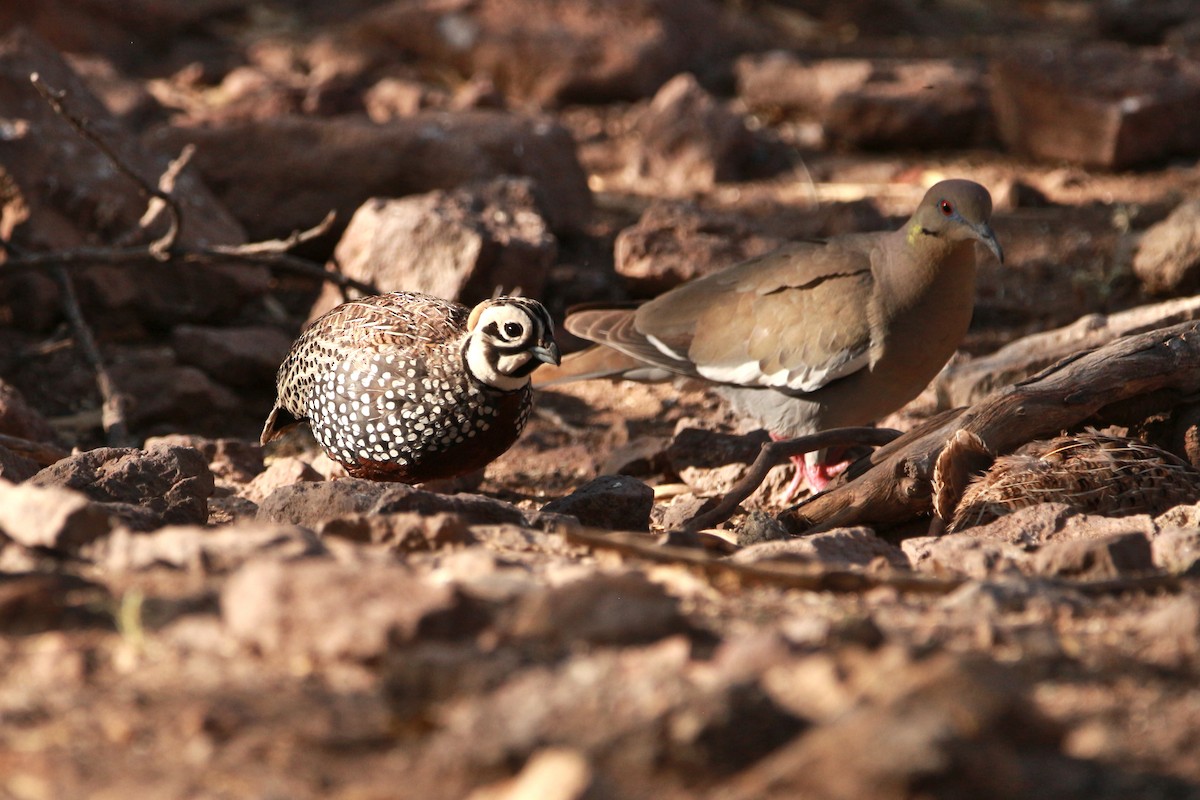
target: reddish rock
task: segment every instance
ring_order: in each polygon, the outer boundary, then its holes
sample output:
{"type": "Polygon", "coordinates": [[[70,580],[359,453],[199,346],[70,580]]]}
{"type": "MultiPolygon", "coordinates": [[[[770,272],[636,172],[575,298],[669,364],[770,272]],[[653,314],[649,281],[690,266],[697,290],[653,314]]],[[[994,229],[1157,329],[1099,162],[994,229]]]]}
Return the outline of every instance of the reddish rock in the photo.
{"type": "Polygon", "coordinates": [[[385,77],[377,82],[365,92],[363,100],[367,115],[373,122],[383,123],[398,117],[410,117],[437,104],[432,100],[433,90],[427,85],[417,80],[397,77],[385,77]]]}
{"type": "Polygon", "coordinates": [[[48,0],[38,3],[6,3],[0,6],[0,30],[8,30],[20,25],[28,26],[62,50],[104,54],[126,67],[138,67],[152,48],[130,48],[130,42],[135,40],[160,45],[189,30],[194,30],[222,16],[244,8],[240,0],[92,0],[82,3],[71,0],[48,0]]]}
{"type": "Polygon", "coordinates": [[[213,327],[189,325],[179,325],[172,330],[171,343],[180,362],[199,368],[211,377],[229,386],[254,388],[273,388],[275,373],[291,346],[292,337],[278,328],[269,326],[229,327],[213,327]]]}
{"type": "Polygon", "coordinates": [[[708,189],[718,182],[736,180],[743,177],[756,148],[755,137],[747,128],[742,117],[712,96],[689,74],[681,74],[667,82],[644,109],[634,117],[632,128],[638,148],[636,157],[639,173],[672,194],[708,189]]]}
{"type": "Polygon", "coordinates": [[[1133,271],[1147,292],[1152,294],[1175,295],[1192,293],[1200,284],[1200,200],[1192,200],[1179,204],[1166,219],[1150,227],[1142,236],[1132,262],[1133,271]]]}
{"type": "Polygon", "coordinates": [[[550,119],[490,111],[473,111],[450,114],[427,112],[379,125],[348,116],[328,119],[296,116],[189,128],[159,128],[147,136],[152,145],[176,150],[191,141],[198,149],[193,163],[255,239],[285,236],[296,230],[311,228],[331,210],[337,211],[336,234],[358,208],[371,197],[398,197],[492,179],[503,174],[532,178],[539,207],[555,232],[581,230],[590,213],[591,197],[569,133],[550,119]],[[338,164],[337,171],[316,168],[321,164],[338,164]]]}
{"type": "Polygon", "coordinates": [[[597,472],[604,474],[648,475],[664,471],[667,467],[664,455],[671,439],[661,436],[645,436],[635,438],[610,450],[597,472]]]}
{"type": "MultiPolygon", "coordinates": [[[[116,241],[137,231],[147,203],[134,183],[115,169],[99,149],[86,143],[39,95],[28,78],[35,71],[48,86],[66,92],[71,112],[87,119],[90,129],[107,143],[129,167],[153,184],[178,152],[178,148],[147,145],[110,114],[63,59],[44,42],[27,31],[17,29],[0,40],[0,107],[19,124],[0,140],[0,159],[8,188],[0,212],[0,230],[18,246],[28,251],[49,251],[116,241]],[[72,191],[62,192],[64,176],[70,176],[72,191]]],[[[149,264],[127,267],[96,266],[72,272],[82,304],[110,312],[98,321],[111,326],[142,323],[169,324],[226,316],[268,289],[266,268],[244,264],[171,264],[169,268],[149,264]]],[[[242,229],[190,169],[182,171],[175,189],[185,221],[178,244],[196,246],[240,243],[245,238],[242,229]]],[[[9,306],[1,310],[19,320],[44,325],[57,319],[57,307],[51,313],[24,307],[20,303],[44,295],[37,279],[9,287],[0,282],[0,295],[9,306]]],[[[168,215],[162,214],[146,233],[151,237],[163,234],[168,215]]]]}
{"type": "Polygon", "coordinates": [[[204,456],[215,478],[219,481],[236,484],[246,483],[264,470],[262,447],[256,442],[227,438],[212,439],[197,435],[181,434],[169,434],[162,436],[147,438],[143,445],[147,449],[160,445],[173,445],[187,447],[197,450],[204,456]]]}
{"type": "Polygon", "coordinates": [[[674,781],[690,784],[696,775],[730,775],[761,759],[803,731],[805,724],[773,701],[754,681],[710,674],[698,676],[687,659],[688,642],[682,637],[672,637],[644,647],[582,649],[560,664],[531,667],[465,703],[456,703],[429,744],[429,758],[459,771],[486,774],[503,766],[508,758],[524,759],[549,743],[593,754],[593,765],[604,774],[607,793],[616,796],[636,796],[666,769],[674,781]]]}
{"type": "Polygon", "coordinates": [[[1167,527],[1151,539],[1151,546],[1154,564],[1158,568],[1166,570],[1172,573],[1193,575],[1200,574],[1200,529],[1193,527],[1186,528],[1178,527],[1167,527]]]}
{"type": "MultiPolygon", "coordinates": [[[[497,289],[540,297],[548,272],[557,257],[557,243],[538,211],[533,184],[529,179],[501,178],[487,184],[391,200],[374,198],[356,210],[333,255],[342,273],[377,287],[381,291],[409,290],[419,291],[471,305],[493,296],[497,289]]],[[[327,283],[309,315],[313,319],[343,301],[339,288],[327,283]]]]}
{"type": "Polygon", "coordinates": [[[129,448],[100,448],[76,454],[42,470],[27,482],[29,486],[70,488],[100,503],[123,503],[139,507],[159,518],[159,524],[204,524],[208,518],[207,500],[213,493],[215,483],[204,458],[198,451],[186,447],[166,446],[140,450],[129,448]]]}
{"type": "Polygon", "coordinates": [[[763,430],[744,435],[734,435],[694,428],[684,428],[678,432],[667,449],[667,458],[676,474],[686,468],[712,468],[732,464],[751,464],[761,452],[762,445],[770,441],[769,435],[763,430]]]}
{"type": "Polygon", "coordinates": [[[859,89],[869,81],[875,69],[873,62],[867,59],[846,59],[804,60],[789,52],[779,50],[761,54],[744,55],[736,61],[735,67],[738,83],[738,94],[749,107],[764,110],[779,109],[787,112],[818,116],[824,113],[842,93],[859,89]]]}
{"type": "Polygon", "coordinates": [[[658,199],[651,202],[636,224],[625,228],[618,234],[614,247],[614,266],[638,296],[655,296],[682,283],[776,249],[795,239],[807,240],[880,229],[886,226],[886,221],[871,201],[833,202],[799,211],[791,206],[767,217],[704,208],[687,201],[658,199]]]}
{"type": "Polygon", "coordinates": [[[542,511],[575,516],[583,525],[614,530],[647,530],[655,493],[650,487],[633,477],[621,475],[604,475],[596,478],[584,484],[569,495],[551,501],[542,507],[542,511]]]}
{"type": "Polygon", "coordinates": [[[600,4],[584,0],[537,0],[515,4],[510,0],[486,0],[469,3],[422,0],[387,4],[348,23],[339,36],[343,47],[360,51],[404,52],[427,63],[440,63],[466,76],[488,75],[504,94],[522,104],[544,106],[646,97],[677,73],[708,66],[717,52],[726,48],[730,31],[722,27],[718,4],[705,0],[611,0],[600,4]]]}
{"type": "Polygon", "coordinates": [[[1155,527],[1150,517],[1144,514],[1119,517],[1106,517],[1081,513],[1066,503],[1048,502],[1019,509],[986,524],[969,528],[952,536],[966,535],[984,541],[1004,542],[1029,549],[1055,541],[1096,538],[1112,535],[1136,533],[1146,537],[1153,535],[1155,527]]]}
{"type": "Polygon", "coordinates": [[[469,524],[509,523],[525,524],[525,514],[511,504],[478,495],[461,494],[448,496],[421,490],[406,485],[348,478],[317,483],[302,482],[278,488],[260,504],[259,519],[280,523],[296,524],[316,529],[324,522],[350,514],[412,512],[430,514],[442,512],[459,515],[469,524]]]}
{"type": "Polygon", "coordinates": [[[901,546],[913,569],[941,576],[957,577],[961,576],[981,580],[1008,573],[1026,571],[1030,556],[1022,547],[1008,542],[974,536],[976,528],[962,533],[938,537],[914,537],[903,540],[901,546]]]}
{"type": "Polygon", "coordinates": [[[435,550],[457,545],[468,545],[476,541],[469,528],[461,517],[448,513],[423,514],[412,512],[397,512],[385,514],[354,514],[342,516],[322,523],[318,530],[322,537],[335,537],[361,543],[377,544],[402,553],[435,550]]]}
{"type": "Polygon", "coordinates": [[[0,445],[0,478],[13,483],[20,483],[35,475],[41,468],[39,464],[31,459],[0,445]]]}
{"type": "Polygon", "coordinates": [[[0,632],[9,637],[16,636],[37,643],[33,649],[33,659],[14,658],[14,650],[10,648],[6,662],[6,677],[21,687],[20,691],[42,696],[57,691],[76,689],[86,683],[89,669],[84,652],[70,643],[62,628],[78,620],[81,603],[93,604],[97,608],[114,603],[114,598],[100,586],[72,574],[47,571],[0,575],[0,632]]]}
{"type": "Polygon", "coordinates": [[[0,380],[0,433],[34,442],[53,443],[58,442],[58,435],[41,414],[27,402],[21,392],[7,382],[0,380]]]}
{"type": "Polygon", "coordinates": [[[615,575],[599,575],[532,592],[522,598],[503,627],[507,634],[521,639],[561,645],[582,641],[598,645],[609,645],[646,643],[689,630],[679,608],[679,601],[639,573],[624,573],[615,575]]]}
{"type": "Polygon", "coordinates": [[[275,458],[264,470],[250,480],[241,491],[244,496],[255,503],[260,504],[277,489],[283,486],[289,486],[299,482],[319,482],[325,479],[309,462],[297,457],[288,456],[275,458]]]}
{"type": "Polygon", "coordinates": [[[1090,579],[1113,579],[1127,574],[1148,571],[1155,567],[1149,540],[1142,533],[1134,532],[1093,538],[1051,542],[1038,551],[1033,560],[1033,569],[1037,574],[1090,579]]]}
{"type": "Polygon", "coordinates": [[[874,70],[869,81],[854,90],[840,93],[830,106],[823,122],[827,136],[836,143],[862,149],[970,148],[985,142],[991,137],[990,117],[981,69],[973,64],[947,60],[926,60],[882,65],[874,70]]]}
{"type": "MultiPolygon", "coordinates": [[[[452,587],[421,579],[401,565],[344,565],[321,559],[286,566],[276,560],[258,560],[245,565],[228,579],[221,593],[222,618],[232,635],[266,653],[327,660],[345,659],[362,661],[377,658],[394,646],[412,641],[433,618],[450,616],[463,604],[452,587]]],[[[462,626],[458,635],[470,635],[472,627],[462,626]]]]}
{"type": "Polygon", "coordinates": [[[973,63],[944,59],[841,59],[803,60],[786,53],[774,52],[763,55],[745,56],[737,62],[739,93],[751,108],[793,111],[819,120],[828,141],[862,149],[962,148],[977,145],[988,137],[990,120],[982,70],[973,63]]]}
{"type": "Polygon", "coordinates": [[[655,296],[685,282],[777,248],[785,242],[781,239],[760,234],[731,214],[704,211],[692,203],[657,199],[651,203],[636,224],[620,231],[614,245],[614,262],[617,272],[628,281],[633,291],[640,296],[655,296]]]}
{"type": "Polygon", "coordinates": [[[163,423],[170,430],[228,431],[232,418],[239,412],[248,413],[242,401],[228,388],[218,383],[199,368],[177,364],[173,351],[167,348],[130,347],[121,349],[109,364],[109,371],[115,384],[130,400],[127,411],[127,421],[131,428],[144,430],[163,423]]]}
{"type": "Polygon", "coordinates": [[[166,526],[147,534],[120,527],[86,547],[83,555],[105,569],[117,572],[146,570],[164,566],[209,574],[223,574],[231,572],[253,559],[288,561],[326,554],[326,548],[313,533],[301,527],[268,525],[252,522],[242,522],[213,528],[197,526],[166,526]]]}
{"type": "Polygon", "coordinates": [[[30,481],[18,486],[0,480],[0,534],[28,548],[43,548],[64,553],[76,553],[85,545],[108,533],[112,526],[111,517],[100,505],[89,501],[86,495],[63,487],[38,485],[30,481]]]}
{"type": "Polygon", "coordinates": [[[715,508],[720,498],[715,497],[700,497],[690,491],[670,499],[664,503],[656,503],[652,510],[651,521],[655,529],[660,529],[670,532],[684,529],[692,519],[703,513],[715,508]]]}
{"type": "Polygon", "coordinates": [[[535,753],[525,764],[517,775],[512,778],[477,788],[469,795],[468,800],[523,800],[529,798],[540,798],[544,800],[585,800],[599,794],[598,785],[587,758],[576,750],[565,748],[546,748],[535,753]]]}
{"type": "Polygon", "coordinates": [[[1158,50],[1129,48],[1110,44],[1067,49],[1016,49],[992,64],[992,101],[1001,138],[1009,149],[1047,161],[1062,161],[1110,169],[1124,169],[1173,156],[1200,152],[1200,133],[1191,122],[1196,107],[1200,104],[1200,64],[1158,50]]]}
{"type": "MultiPolygon", "coordinates": [[[[201,119],[206,123],[225,124],[235,121],[260,120],[302,112],[306,87],[298,74],[291,75],[252,65],[232,68],[208,95],[218,98],[215,103],[199,108],[187,108],[187,117],[179,122],[201,119]]],[[[189,96],[202,92],[205,87],[192,85],[188,71],[184,70],[173,78],[183,84],[174,88],[183,96],[189,96]]],[[[161,87],[158,94],[165,94],[161,87]]],[[[169,97],[163,99],[169,102],[169,97]]]]}
{"type": "Polygon", "coordinates": [[[939,797],[1005,798],[1046,792],[1047,796],[1059,796],[1071,782],[1057,762],[1062,732],[1029,703],[1020,677],[989,660],[944,654],[898,666],[883,658],[853,677],[854,685],[875,687],[861,695],[854,707],[811,729],[718,788],[717,795],[733,800],[772,800],[799,797],[817,797],[834,800],[870,797],[882,800],[899,800],[923,793],[923,787],[936,786],[939,797]],[[1040,766],[1045,774],[1034,777],[1033,769],[1040,766]]]}
{"type": "Polygon", "coordinates": [[[731,559],[736,562],[749,563],[766,560],[799,560],[809,562],[818,562],[832,566],[868,566],[877,559],[882,559],[895,568],[908,569],[910,560],[900,548],[880,538],[869,528],[858,527],[832,530],[799,538],[765,542],[740,549],[731,559]]]}
{"type": "Polygon", "coordinates": [[[87,84],[89,90],[101,100],[108,111],[127,125],[135,129],[146,127],[164,121],[166,112],[147,88],[146,84],[118,70],[111,61],[103,57],[85,54],[64,52],[64,56],[73,69],[87,84]]]}

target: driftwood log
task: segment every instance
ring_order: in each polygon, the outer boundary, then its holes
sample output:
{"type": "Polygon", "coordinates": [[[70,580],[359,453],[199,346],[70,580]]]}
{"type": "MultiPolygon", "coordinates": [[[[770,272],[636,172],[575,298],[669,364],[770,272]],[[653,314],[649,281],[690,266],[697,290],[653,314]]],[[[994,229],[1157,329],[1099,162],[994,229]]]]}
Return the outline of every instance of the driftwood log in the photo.
{"type": "Polygon", "coordinates": [[[1086,423],[1107,424],[1128,422],[1133,404],[1139,414],[1169,408],[1200,391],[1200,322],[1194,321],[1121,338],[1095,350],[1076,354],[1019,383],[997,390],[971,407],[948,413],[892,442],[851,466],[842,484],[782,512],[780,520],[792,533],[807,533],[860,524],[885,526],[911,520],[931,510],[931,481],[936,458],[947,441],[960,429],[979,437],[993,454],[1005,454],[1031,440],[1060,433],[1086,423]]]}
{"type": "Polygon", "coordinates": [[[1123,336],[1150,331],[1200,318],[1200,296],[1189,296],[1136,307],[1109,314],[1089,314],[1066,326],[1025,336],[987,355],[947,367],[933,382],[940,408],[965,406],[975,403],[999,388],[1015,383],[1075,353],[1103,346],[1123,336]]]}

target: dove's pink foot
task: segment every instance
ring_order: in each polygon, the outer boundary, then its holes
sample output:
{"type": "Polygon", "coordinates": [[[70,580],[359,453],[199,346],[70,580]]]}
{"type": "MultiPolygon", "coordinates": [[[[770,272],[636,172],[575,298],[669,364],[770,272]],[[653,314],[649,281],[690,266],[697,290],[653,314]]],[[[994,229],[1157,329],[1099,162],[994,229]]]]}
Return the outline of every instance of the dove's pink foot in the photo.
{"type": "MultiPolygon", "coordinates": [[[[799,495],[802,488],[807,486],[814,494],[824,490],[833,479],[848,468],[850,461],[840,458],[846,449],[838,447],[827,450],[824,459],[809,463],[806,455],[791,457],[791,461],[796,465],[792,479],[784,492],[784,502],[790,503],[799,495]]],[[[772,440],[779,441],[787,438],[771,434],[772,440]]]]}

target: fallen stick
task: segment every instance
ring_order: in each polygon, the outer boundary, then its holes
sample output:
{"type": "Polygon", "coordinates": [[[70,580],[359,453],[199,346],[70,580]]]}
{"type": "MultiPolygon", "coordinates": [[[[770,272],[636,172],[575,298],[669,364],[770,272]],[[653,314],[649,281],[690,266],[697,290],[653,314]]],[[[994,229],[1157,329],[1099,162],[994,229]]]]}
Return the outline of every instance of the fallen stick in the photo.
{"type": "Polygon", "coordinates": [[[967,578],[941,578],[897,571],[876,573],[797,564],[783,561],[766,561],[751,563],[736,562],[709,555],[705,551],[688,547],[658,544],[649,536],[642,534],[569,528],[562,534],[569,542],[595,549],[606,549],[653,562],[675,564],[697,569],[711,577],[733,577],[745,583],[771,585],[810,591],[863,592],[885,585],[907,593],[943,595],[953,591],[967,582],[967,578]]]}
{"type": "Polygon", "coordinates": [[[155,199],[165,206],[169,219],[168,227],[164,234],[148,245],[146,249],[156,260],[163,261],[178,239],[183,223],[183,216],[177,200],[168,192],[150,184],[134,170],[124,163],[107,143],[93,132],[88,120],[73,113],[65,106],[66,90],[56,90],[46,85],[40,78],[37,72],[30,74],[30,82],[56,113],[65,120],[79,135],[102,153],[113,167],[132,182],[149,204],[155,199]]]}
{"type": "Polygon", "coordinates": [[[112,447],[125,447],[135,444],[128,428],[126,410],[128,406],[128,398],[114,382],[97,345],[93,334],[84,316],[75,291],[73,281],[68,271],[60,267],[52,271],[59,285],[61,304],[80,350],[94,373],[96,385],[101,396],[101,421],[107,444],[112,447]]]}
{"type": "Polygon", "coordinates": [[[191,156],[188,148],[170,164],[159,180],[159,186],[152,185],[121,160],[112,147],[94,132],[86,119],[73,112],[67,105],[68,93],[48,86],[34,72],[30,77],[31,83],[56,113],[61,117],[86,141],[98,149],[119,172],[133,182],[148,202],[148,210],[140,222],[137,230],[144,230],[154,219],[159,209],[165,209],[169,217],[168,229],[154,241],[141,245],[118,244],[39,253],[17,252],[10,246],[3,268],[7,272],[53,268],[68,269],[102,264],[127,266],[176,260],[200,265],[233,261],[255,264],[332,283],[344,290],[353,289],[366,295],[379,294],[378,288],[293,255],[288,251],[297,245],[325,234],[333,223],[333,211],[313,227],[281,239],[204,248],[178,245],[179,235],[184,223],[182,210],[170,190],[177,176],[191,156]]]}
{"type": "MultiPolygon", "coordinates": [[[[656,563],[672,564],[697,570],[711,579],[734,579],[740,584],[766,585],[795,590],[849,593],[860,593],[883,587],[905,593],[939,596],[949,594],[968,584],[989,582],[965,577],[938,577],[900,570],[867,571],[769,560],[747,563],[734,561],[693,548],[658,544],[653,537],[643,534],[568,527],[563,533],[566,541],[592,549],[610,550],[622,555],[656,563]]],[[[1027,579],[1031,584],[1078,592],[1090,596],[1109,596],[1129,593],[1180,592],[1186,586],[1200,583],[1198,578],[1164,573],[1153,573],[1098,580],[1081,580],[1031,577],[1027,579]]]]}
{"type": "Polygon", "coordinates": [[[1109,314],[1088,314],[1068,325],[1022,337],[987,355],[949,366],[935,378],[933,385],[941,407],[954,407],[972,404],[999,388],[1020,381],[1074,353],[1103,346],[1122,336],[1154,330],[1200,318],[1200,296],[1188,296],[1136,307],[1109,314]]]}
{"type": "Polygon", "coordinates": [[[812,435],[763,443],[759,454],[746,474],[729,490],[715,507],[688,520],[684,530],[691,532],[716,526],[729,519],[737,510],[740,504],[762,484],[770,470],[796,456],[831,447],[876,446],[886,444],[901,436],[901,432],[891,429],[853,427],[826,430],[812,435]]]}

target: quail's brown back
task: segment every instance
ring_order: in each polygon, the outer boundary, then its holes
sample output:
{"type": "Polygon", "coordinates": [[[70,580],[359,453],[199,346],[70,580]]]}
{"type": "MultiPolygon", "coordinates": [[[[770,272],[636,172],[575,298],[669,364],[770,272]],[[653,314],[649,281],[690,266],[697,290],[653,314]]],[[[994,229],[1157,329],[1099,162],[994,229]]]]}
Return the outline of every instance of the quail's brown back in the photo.
{"type": "MultiPolygon", "coordinates": [[[[396,292],[344,303],[316,320],[297,340],[277,373],[278,400],[263,431],[263,443],[275,438],[287,425],[307,419],[315,439],[331,458],[342,464],[352,476],[409,483],[449,477],[481,468],[507,450],[523,430],[532,404],[528,381],[508,392],[489,385],[471,372],[466,357],[471,311],[459,304],[415,292],[396,292]]],[[[513,297],[520,302],[546,312],[533,301],[513,297]]]]}

